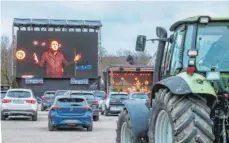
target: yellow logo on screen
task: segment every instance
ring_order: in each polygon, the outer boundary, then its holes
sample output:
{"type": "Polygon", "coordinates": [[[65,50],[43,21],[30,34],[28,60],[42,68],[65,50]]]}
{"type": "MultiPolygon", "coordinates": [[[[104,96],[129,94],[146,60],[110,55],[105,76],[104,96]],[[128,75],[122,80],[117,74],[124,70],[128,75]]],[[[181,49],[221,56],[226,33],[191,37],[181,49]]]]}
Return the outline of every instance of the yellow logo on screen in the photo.
{"type": "Polygon", "coordinates": [[[24,51],[20,50],[16,52],[16,58],[19,60],[21,60],[25,58],[25,56],[26,56],[24,51]]]}

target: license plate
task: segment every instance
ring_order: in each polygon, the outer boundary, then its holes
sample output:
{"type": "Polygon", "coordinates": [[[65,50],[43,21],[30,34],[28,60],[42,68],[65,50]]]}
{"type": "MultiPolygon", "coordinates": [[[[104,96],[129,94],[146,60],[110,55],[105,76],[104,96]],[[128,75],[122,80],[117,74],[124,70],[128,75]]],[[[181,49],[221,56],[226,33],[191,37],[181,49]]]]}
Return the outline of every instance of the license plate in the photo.
{"type": "Polygon", "coordinates": [[[14,100],[13,103],[18,104],[24,104],[24,101],[22,100],[14,100]]]}
{"type": "Polygon", "coordinates": [[[71,126],[75,126],[77,124],[73,123],[69,123],[66,125],[71,126]]]}
{"type": "Polygon", "coordinates": [[[78,122],[78,120],[65,120],[64,122],[68,124],[77,124],[78,122]]]}

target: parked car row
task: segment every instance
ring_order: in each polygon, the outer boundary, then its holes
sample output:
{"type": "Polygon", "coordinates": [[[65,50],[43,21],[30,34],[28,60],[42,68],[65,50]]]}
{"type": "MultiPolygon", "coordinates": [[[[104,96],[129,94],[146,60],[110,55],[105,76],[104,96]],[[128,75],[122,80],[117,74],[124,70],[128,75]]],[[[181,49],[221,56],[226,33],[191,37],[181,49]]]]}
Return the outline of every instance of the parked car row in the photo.
{"type": "Polygon", "coordinates": [[[32,90],[28,89],[10,89],[5,93],[1,93],[2,100],[1,109],[1,120],[5,120],[7,118],[11,116],[24,116],[31,117],[33,121],[37,121],[38,113],[38,102],[41,102],[41,111],[48,109],[50,109],[48,113],[48,127],[49,131],[53,131],[59,128],[66,127],[82,127],[87,129],[87,131],[93,131],[93,121],[98,121],[100,116],[99,111],[106,116],[110,114],[118,114],[124,107],[123,100],[148,100],[148,96],[143,93],[131,93],[129,94],[125,92],[111,92],[107,94],[103,91],[90,91],[68,90],[46,91],[41,98],[35,96],[32,90]]]}

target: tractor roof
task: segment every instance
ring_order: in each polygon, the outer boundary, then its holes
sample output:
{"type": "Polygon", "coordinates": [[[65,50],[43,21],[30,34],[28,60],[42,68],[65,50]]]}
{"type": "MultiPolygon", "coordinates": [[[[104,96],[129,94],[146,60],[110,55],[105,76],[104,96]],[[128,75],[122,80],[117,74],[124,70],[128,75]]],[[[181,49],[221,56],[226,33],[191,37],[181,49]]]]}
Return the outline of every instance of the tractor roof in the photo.
{"type": "Polygon", "coordinates": [[[175,29],[179,26],[183,24],[187,24],[196,23],[199,21],[200,17],[209,17],[210,19],[210,21],[217,22],[229,22],[229,17],[219,17],[215,18],[208,16],[193,16],[195,17],[190,17],[176,22],[170,27],[170,31],[175,31],[175,29]]]}

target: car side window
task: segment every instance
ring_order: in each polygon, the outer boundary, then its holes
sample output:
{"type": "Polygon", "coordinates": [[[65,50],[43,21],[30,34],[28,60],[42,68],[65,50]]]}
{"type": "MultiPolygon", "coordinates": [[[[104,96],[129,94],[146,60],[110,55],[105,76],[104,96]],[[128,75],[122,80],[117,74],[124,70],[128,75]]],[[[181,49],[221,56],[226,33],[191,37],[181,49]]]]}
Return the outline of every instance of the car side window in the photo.
{"type": "Polygon", "coordinates": [[[179,28],[178,29],[174,34],[174,38],[173,41],[174,41],[173,45],[172,49],[173,47],[173,53],[171,61],[170,75],[175,75],[177,71],[177,69],[181,68],[183,66],[181,65],[180,64],[180,59],[181,55],[180,55],[182,48],[181,50],[183,43],[184,39],[184,35],[185,31],[183,30],[183,26],[179,28]]]}

